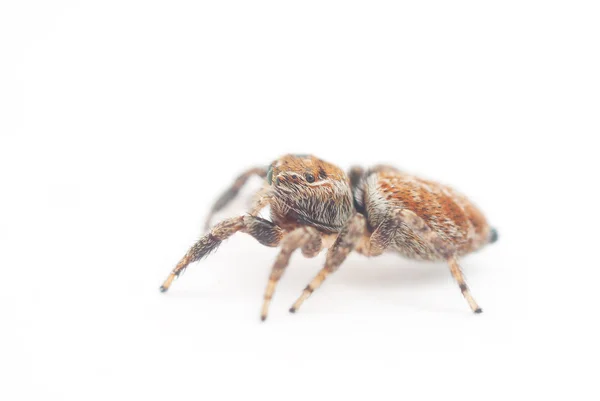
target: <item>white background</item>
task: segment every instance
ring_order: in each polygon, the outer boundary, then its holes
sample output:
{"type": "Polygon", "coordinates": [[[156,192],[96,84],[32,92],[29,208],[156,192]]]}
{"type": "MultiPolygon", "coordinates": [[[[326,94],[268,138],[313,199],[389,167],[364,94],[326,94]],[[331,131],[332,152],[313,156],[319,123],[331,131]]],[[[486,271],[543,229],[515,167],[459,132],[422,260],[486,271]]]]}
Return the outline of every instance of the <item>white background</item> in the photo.
{"type": "MultiPolygon", "coordinates": [[[[538,399],[549,395],[571,399],[597,399],[599,276],[598,250],[598,146],[600,99],[600,14],[595,1],[410,2],[254,1],[3,1],[0,6],[0,392],[2,400],[172,400],[449,399],[538,399]],[[324,261],[323,255],[310,261],[296,255],[278,287],[267,323],[258,321],[263,291],[276,252],[241,234],[225,242],[216,254],[189,269],[167,294],[159,294],[158,286],[199,234],[209,206],[242,169],[268,163],[286,152],[311,153],[342,166],[383,162],[453,185],[479,204],[500,234],[499,242],[463,260],[464,271],[484,314],[473,316],[444,264],[410,262],[391,255],[370,259],[354,255],[292,316],[287,310],[324,261]]],[[[227,215],[240,213],[259,182],[254,179],[227,215]]]]}

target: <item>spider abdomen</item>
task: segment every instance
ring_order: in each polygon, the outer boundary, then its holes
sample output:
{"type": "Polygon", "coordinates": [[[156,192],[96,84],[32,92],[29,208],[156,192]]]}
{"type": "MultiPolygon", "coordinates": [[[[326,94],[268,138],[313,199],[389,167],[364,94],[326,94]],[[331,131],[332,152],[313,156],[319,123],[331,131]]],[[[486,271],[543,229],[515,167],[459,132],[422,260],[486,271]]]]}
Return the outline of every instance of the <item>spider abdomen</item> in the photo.
{"type": "MultiPolygon", "coordinates": [[[[374,231],[396,211],[405,209],[420,217],[438,236],[452,247],[459,256],[476,250],[489,242],[491,234],[491,230],[485,218],[476,206],[463,195],[449,187],[432,181],[426,180],[394,170],[389,169],[372,173],[366,177],[362,184],[362,202],[370,229],[374,231]]],[[[397,252],[408,258],[427,260],[439,259],[439,255],[418,235],[407,224],[401,224],[392,235],[389,249],[397,252]]]]}

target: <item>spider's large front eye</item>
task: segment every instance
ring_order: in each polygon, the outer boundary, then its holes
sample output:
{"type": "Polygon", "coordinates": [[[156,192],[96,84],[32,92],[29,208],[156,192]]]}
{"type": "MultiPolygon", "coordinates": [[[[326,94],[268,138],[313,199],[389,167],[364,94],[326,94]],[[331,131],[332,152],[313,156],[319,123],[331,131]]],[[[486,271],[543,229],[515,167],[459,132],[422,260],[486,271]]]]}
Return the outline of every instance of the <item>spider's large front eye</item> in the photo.
{"type": "Polygon", "coordinates": [[[307,182],[312,183],[315,181],[315,177],[312,174],[308,173],[305,176],[305,180],[306,178],[307,182]]]}

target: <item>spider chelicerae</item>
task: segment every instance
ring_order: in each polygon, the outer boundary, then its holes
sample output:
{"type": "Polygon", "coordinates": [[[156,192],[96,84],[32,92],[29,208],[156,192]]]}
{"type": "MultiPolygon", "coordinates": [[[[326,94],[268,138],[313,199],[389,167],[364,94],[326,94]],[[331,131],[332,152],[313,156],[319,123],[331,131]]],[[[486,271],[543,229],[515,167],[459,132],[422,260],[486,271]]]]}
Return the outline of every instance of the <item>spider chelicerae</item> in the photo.
{"type": "Polygon", "coordinates": [[[207,233],[196,242],[176,266],[159,289],[164,293],[189,264],[206,256],[237,231],[247,233],[267,247],[282,247],[273,265],[264,296],[261,319],[265,320],[277,284],[287,266],[293,252],[299,248],[305,257],[314,257],[324,248],[328,249],[325,265],[303,291],[289,312],[296,312],[307,298],[321,285],[328,275],[336,271],[352,250],[371,257],[390,251],[408,258],[433,261],[442,260],[448,263],[452,275],[473,312],[482,313],[481,309],[471,295],[458,262],[458,258],[497,240],[497,231],[489,226],[484,216],[466,197],[447,186],[404,173],[391,166],[380,165],[367,169],[353,167],[348,174],[336,166],[310,155],[285,155],[267,167],[252,168],[241,174],[214,204],[206,221],[207,233]],[[212,216],[235,198],[244,184],[253,174],[264,178],[264,184],[255,197],[254,203],[248,214],[223,220],[208,230],[212,216]],[[271,221],[258,217],[259,212],[269,205],[271,221]]]}

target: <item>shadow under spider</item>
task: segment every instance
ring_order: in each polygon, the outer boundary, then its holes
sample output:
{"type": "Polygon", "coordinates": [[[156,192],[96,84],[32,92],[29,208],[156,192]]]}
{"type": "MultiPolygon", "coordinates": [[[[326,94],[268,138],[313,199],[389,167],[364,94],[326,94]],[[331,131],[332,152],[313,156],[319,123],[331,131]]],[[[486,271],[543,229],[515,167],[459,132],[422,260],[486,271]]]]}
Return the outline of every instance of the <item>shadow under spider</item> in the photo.
{"type": "Polygon", "coordinates": [[[336,283],[357,287],[390,288],[417,287],[433,283],[443,284],[452,280],[446,264],[442,262],[411,261],[390,255],[390,257],[382,257],[377,260],[370,258],[358,258],[346,261],[345,265],[336,273],[340,276],[336,278],[336,283]]]}
{"type": "MultiPolygon", "coordinates": [[[[419,261],[405,259],[392,253],[372,258],[356,254],[349,257],[339,269],[330,278],[327,284],[371,291],[382,289],[387,291],[434,286],[446,286],[453,282],[447,264],[443,262],[419,261]]],[[[217,268],[218,286],[210,289],[190,288],[172,292],[170,296],[178,298],[194,298],[211,299],[215,296],[221,296],[237,288],[236,292],[244,297],[255,297],[256,293],[261,291],[266,281],[272,262],[270,256],[265,258],[246,249],[235,254],[231,254],[216,262],[219,266],[213,266],[205,261],[192,264],[191,268],[199,270],[217,268]]],[[[325,257],[324,253],[313,259],[303,258],[299,253],[293,257],[279,288],[280,293],[294,293],[322,267],[325,257]]],[[[478,268],[463,262],[464,269],[468,278],[476,277],[478,268]]],[[[202,280],[203,273],[196,272],[195,279],[202,280]]]]}

